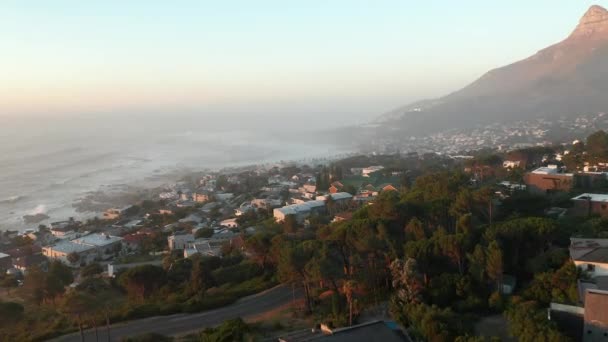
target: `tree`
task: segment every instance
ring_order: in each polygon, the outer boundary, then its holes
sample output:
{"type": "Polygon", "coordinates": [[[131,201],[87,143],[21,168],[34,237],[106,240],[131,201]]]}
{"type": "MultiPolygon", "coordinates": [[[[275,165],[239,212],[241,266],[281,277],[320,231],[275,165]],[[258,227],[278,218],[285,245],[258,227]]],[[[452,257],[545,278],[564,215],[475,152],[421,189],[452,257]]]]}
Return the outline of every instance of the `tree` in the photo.
{"type": "Polygon", "coordinates": [[[57,260],[53,260],[49,266],[48,275],[57,277],[60,282],[65,286],[66,286],[72,283],[74,279],[74,277],[71,269],[64,264],[57,260]]]}
{"type": "Polygon", "coordinates": [[[268,233],[262,232],[258,232],[246,240],[245,245],[247,250],[253,254],[253,258],[265,269],[271,256],[272,240],[272,235],[268,233]]]}
{"type": "Polygon", "coordinates": [[[0,280],[0,287],[2,287],[6,289],[7,293],[7,295],[10,295],[10,289],[18,286],[18,282],[16,278],[14,276],[8,275],[6,276],[0,280]]]}
{"type": "Polygon", "coordinates": [[[45,295],[46,274],[38,267],[34,266],[29,269],[25,276],[24,281],[24,288],[28,296],[35,304],[40,305],[44,301],[45,295]]]}
{"type": "Polygon", "coordinates": [[[464,246],[464,242],[465,234],[454,234],[452,235],[446,235],[441,237],[438,242],[443,252],[446,256],[450,258],[455,265],[457,265],[459,273],[462,275],[464,271],[464,259],[465,255],[464,246]]]}
{"type": "Polygon", "coordinates": [[[409,221],[410,222],[406,225],[405,230],[407,238],[417,240],[421,240],[426,238],[426,233],[422,223],[418,218],[414,217],[409,221]]]}
{"type": "Polygon", "coordinates": [[[150,265],[142,265],[129,269],[119,276],[119,284],[126,289],[131,299],[138,299],[142,301],[149,297],[152,293],[163,285],[166,281],[166,273],[161,267],[150,265]]]}
{"type": "Polygon", "coordinates": [[[588,155],[596,161],[605,161],[608,157],[608,134],[602,130],[601,130],[594,133],[587,137],[586,148],[588,155]]]}
{"type": "Polygon", "coordinates": [[[80,256],[79,254],[75,252],[72,252],[68,254],[66,258],[71,264],[75,264],[80,260],[80,256]]]}
{"type": "Polygon", "coordinates": [[[483,284],[485,281],[486,256],[484,250],[482,246],[478,244],[475,247],[472,253],[467,254],[467,258],[469,266],[468,268],[470,273],[474,280],[476,280],[479,284],[483,284]]]}
{"type": "Polygon", "coordinates": [[[91,308],[91,303],[93,300],[92,296],[84,293],[75,291],[71,291],[64,297],[62,302],[60,306],[60,311],[72,317],[78,326],[81,338],[81,341],[84,341],[84,335],[83,328],[84,316],[90,312],[91,308]]]}
{"type": "Polygon", "coordinates": [[[356,282],[352,280],[349,280],[344,282],[343,287],[343,293],[345,294],[347,301],[349,313],[349,326],[353,326],[353,299],[354,291],[356,287],[356,282]]]}
{"type": "Polygon", "coordinates": [[[201,228],[196,231],[195,236],[196,239],[205,238],[209,238],[213,236],[214,232],[213,228],[201,228]]]}
{"type": "Polygon", "coordinates": [[[24,308],[21,304],[13,302],[0,302],[0,327],[19,321],[23,316],[24,308]]]}
{"type": "Polygon", "coordinates": [[[415,259],[409,258],[405,263],[398,259],[394,260],[390,265],[391,272],[393,281],[392,282],[393,287],[396,291],[396,300],[403,305],[420,303],[423,288],[423,284],[417,268],[418,268],[417,263],[415,259]]]}
{"type": "Polygon", "coordinates": [[[502,278],[504,270],[503,269],[503,256],[502,251],[500,247],[496,241],[492,241],[488,247],[486,253],[486,271],[490,279],[496,281],[497,291],[501,292],[502,278]]]}
{"type": "Polygon", "coordinates": [[[207,289],[213,285],[214,281],[210,271],[200,259],[201,258],[196,258],[193,260],[193,264],[190,278],[190,282],[189,286],[191,293],[195,294],[196,293],[202,294],[207,289]]]}
{"type": "Polygon", "coordinates": [[[91,277],[102,273],[104,271],[103,270],[102,266],[98,263],[92,263],[88,265],[81,269],[80,274],[83,277],[91,277]]]}
{"type": "Polygon", "coordinates": [[[285,232],[290,233],[295,233],[297,229],[297,221],[295,217],[295,215],[286,215],[284,220],[282,224],[285,232]]]}
{"type": "Polygon", "coordinates": [[[522,342],[545,341],[553,341],[557,342],[570,340],[559,332],[554,322],[546,318],[546,311],[540,308],[535,301],[523,301],[517,297],[513,297],[513,303],[505,313],[505,315],[509,322],[509,329],[512,335],[522,342]]]}

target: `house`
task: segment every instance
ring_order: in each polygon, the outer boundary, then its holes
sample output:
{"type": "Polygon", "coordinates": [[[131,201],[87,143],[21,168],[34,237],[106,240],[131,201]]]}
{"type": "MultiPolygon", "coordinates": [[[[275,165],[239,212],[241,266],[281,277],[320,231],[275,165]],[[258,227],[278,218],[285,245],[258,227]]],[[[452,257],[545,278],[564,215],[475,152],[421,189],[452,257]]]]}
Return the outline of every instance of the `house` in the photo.
{"type": "Polygon", "coordinates": [[[348,206],[352,201],[353,197],[350,193],[344,192],[337,192],[339,193],[334,193],[323,196],[317,196],[316,199],[322,201],[326,202],[329,197],[333,199],[335,207],[340,209],[344,209],[348,207],[348,206]]]}
{"type": "Polygon", "coordinates": [[[159,215],[173,215],[173,211],[169,209],[159,209],[158,212],[159,215]]]}
{"type": "Polygon", "coordinates": [[[385,191],[398,191],[398,190],[393,184],[387,183],[385,184],[383,184],[379,185],[380,191],[380,192],[385,191]]]}
{"type": "Polygon", "coordinates": [[[215,195],[215,198],[219,201],[226,201],[230,200],[235,196],[231,193],[219,193],[215,195]]]}
{"type": "Polygon", "coordinates": [[[238,226],[237,219],[235,218],[229,218],[231,219],[226,219],[220,222],[220,226],[232,228],[237,228],[238,226]]]}
{"type": "Polygon", "coordinates": [[[203,221],[205,219],[199,215],[195,213],[193,213],[180,220],[177,222],[182,223],[197,223],[197,224],[203,221]]]}
{"type": "Polygon", "coordinates": [[[29,269],[34,266],[37,266],[45,270],[48,263],[47,258],[41,254],[33,254],[31,255],[27,255],[16,258],[13,261],[13,268],[19,270],[22,274],[26,274],[29,269]]]}
{"type": "Polygon", "coordinates": [[[303,187],[304,190],[309,193],[316,193],[316,184],[306,183],[308,184],[304,184],[303,187]]]}
{"type": "Polygon", "coordinates": [[[603,276],[608,276],[608,239],[595,239],[571,238],[570,251],[570,256],[576,266],[580,269],[589,273],[592,278],[603,276]]]}
{"type": "Polygon", "coordinates": [[[333,219],[332,222],[340,222],[347,221],[351,220],[353,216],[353,212],[342,212],[337,214],[336,214],[333,219]]]}
{"type": "Polygon", "coordinates": [[[570,191],[574,183],[574,174],[570,173],[564,173],[558,168],[554,166],[549,167],[541,167],[525,174],[524,177],[524,182],[531,191],[545,194],[550,192],[563,191],[570,191]]]}
{"type": "Polygon", "coordinates": [[[80,264],[87,264],[97,260],[106,260],[112,257],[113,254],[122,249],[122,237],[113,236],[106,234],[90,234],[71,240],[63,240],[52,246],[43,247],[42,251],[45,256],[51,259],[55,259],[69,265],[80,264]],[[78,261],[73,263],[68,260],[68,255],[73,253],[78,254],[78,261]]]}
{"type": "Polygon", "coordinates": [[[284,221],[287,216],[292,215],[295,217],[296,221],[301,223],[307,218],[313,215],[325,212],[325,202],[322,200],[316,200],[314,201],[310,201],[297,204],[288,205],[280,208],[275,208],[273,211],[273,215],[276,221],[280,222],[284,221]]]}
{"type": "Polygon", "coordinates": [[[143,242],[149,234],[139,233],[134,233],[125,235],[121,238],[123,238],[122,242],[124,250],[133,251],[138,250],[140,249],[143,242]]]}
{"type": "Polygon", "coordinates": [[[596,290],[587,290],[585,294],[583,341],[604,341],[608,340],[608,291],[596,290]]]}
{"type": "Polygon", "coordinates": [[[12,259],[10,255],[2,253],[0,253],[0,272],[2,272],[2,273],[12,267],[12,259]]]}
{"type": "Polygon", "coordinates": [[[510,169],[518,168],[523,164],[522,160],[506,160],[504,161],[503,162],[503,168],[510,169]]]}
{"type": "Polygon", "coordinates": [[[63,238],[63,237],[75,232],[74,228],[71,226],[57,226],[55,227],[51,227],[50,230],[51,234],[58,238],[63,238]]]}
{"type": "Polygon", "coordinates": [[[168,244],[169,250],[181,249],[185,249],[187,246],[187,244],[195,241],[193,234],[173,234],[168,237],[168,244]]]}
{"type": "Polygon", "coordinates": [[[599,194],[585,193],[571,199],[574,203],[573,207],[570,211],[571,214],[577,216],[583,216],[598,215],[602,217],[608,217],[608,194],[599,194]]]}
{"type": "Polygon", "coordinates": [[[122,210],[121,209],[111,208],[112,209],[107,209],[103,214],[103,219],[110,220],[114,220],[119,218],[121,214],[122,210]]]}
{"type": "Polygon", "coordinates": [[[254,210],[256,208],[249,202],[244,202],[236,209],[235,210],[235,215],[237,216],[241,216],[249,212],[254,210]]]}
{"type": "Polygon", "coordinates": [[[337,181],[333,181],[335,182],[332,182],[328,190],[328,192],[333,194],[341,191],[344,187],[344,186],[341,182],[337,181]]]}
{"type": "Polygon", "coordinates": [[[203,203],[209,201],[211,198],[211,194],[207,191],[201,190],[203,191],[197,191],[193,193],[192,194],[192,201],[196,203],[203,203]]]}
{"type": "Polygon", "coordinates": [[[382,166],[368,166],[370,167],[363,168],[361,171],[361,175],[364,177],[370,177],[371,174],[381,170],[385,168],[382,166]]]}
{"type": "Polygon", "coordinates": [[[271,209],[275,208],[280,207],[282,203],[280,199],[264,198],[257,198],[259,199],[254,199],[250,202],[252,206],[256,208],[267,209],[271,209]]]}

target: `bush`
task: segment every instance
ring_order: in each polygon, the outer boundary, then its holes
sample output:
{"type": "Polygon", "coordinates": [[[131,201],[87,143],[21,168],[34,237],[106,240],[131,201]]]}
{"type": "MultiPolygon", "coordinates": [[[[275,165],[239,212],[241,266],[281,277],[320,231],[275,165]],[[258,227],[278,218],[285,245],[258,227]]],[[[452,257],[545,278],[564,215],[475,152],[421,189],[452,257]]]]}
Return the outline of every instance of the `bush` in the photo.
{"type": "Polygon", "coordinates": [[[505,303],[503,295],[496,291],[491,294],[488,300],[488,305],[489,307],[497,312],[502,312],[504,309],[505,303]]]}
{"type": "Polygon", "coordinates": [[[225,267],[220,268],[212,272],[212,275],[216,283],[216,284],[220,285],[228,283],[234,283],[234,284],[243,282],[253,278],[263,273],[263,269],[259,265],[245,261],[239,264],[233,266],[225,267]]]}

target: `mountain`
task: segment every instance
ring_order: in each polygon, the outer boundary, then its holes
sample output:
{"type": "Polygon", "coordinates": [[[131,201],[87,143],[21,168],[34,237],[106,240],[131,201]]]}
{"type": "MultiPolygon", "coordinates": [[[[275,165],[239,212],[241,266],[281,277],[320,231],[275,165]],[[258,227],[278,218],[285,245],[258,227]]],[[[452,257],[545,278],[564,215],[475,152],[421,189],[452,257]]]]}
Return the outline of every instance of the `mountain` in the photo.
{"type": "Polygon", "coordinates": [[[484,124],[520,120],[569,116],[593,112],[608,112],[608,11],[604,8],[596,5],[591,7],[584,15],[575,29],[565,40],[542,50],[527,59],[490,71],[471,84],[460,90],[438,99],[418,102],[395,110],[380,117],[375,123],[383,127],[397,130],[402,134],[416,135],[444,130],[450,128],[462,128],[477,124],[484,124]]]}

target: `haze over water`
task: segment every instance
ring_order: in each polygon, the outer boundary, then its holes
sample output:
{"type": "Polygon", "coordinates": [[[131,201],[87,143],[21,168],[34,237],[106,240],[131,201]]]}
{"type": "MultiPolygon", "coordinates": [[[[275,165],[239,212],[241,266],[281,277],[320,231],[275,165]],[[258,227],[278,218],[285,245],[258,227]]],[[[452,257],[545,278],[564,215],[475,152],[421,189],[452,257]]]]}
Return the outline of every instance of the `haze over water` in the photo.
{"type": "MultiPolygon", "coordinates": [[[[332,144],[315,139],[305,140],[306,131],[302,131],[286,139],[287,130],[276,126],[256,127],[253,120],[240,120],[241,124],[227,120],[189,117],[122,117],[113,116],[101,118],[46,118],[10,120],[3,119],[0,130],[0,230],[34,228],[38,225],[24,225],[22,217],[27,214],[45,213],[51,217],[48,221],[66,219],[71,216],[82,217],[71,205],[90,191],[102,190],[111,192],[126,184],[148,186],[162,185],[172,179],[163,176],[186,170],[196,171],[230,166],[335,155],[343,151],[332,144]]],[[[95,213],[88,213],[83,217],[91,217],[95,213]]]]}

